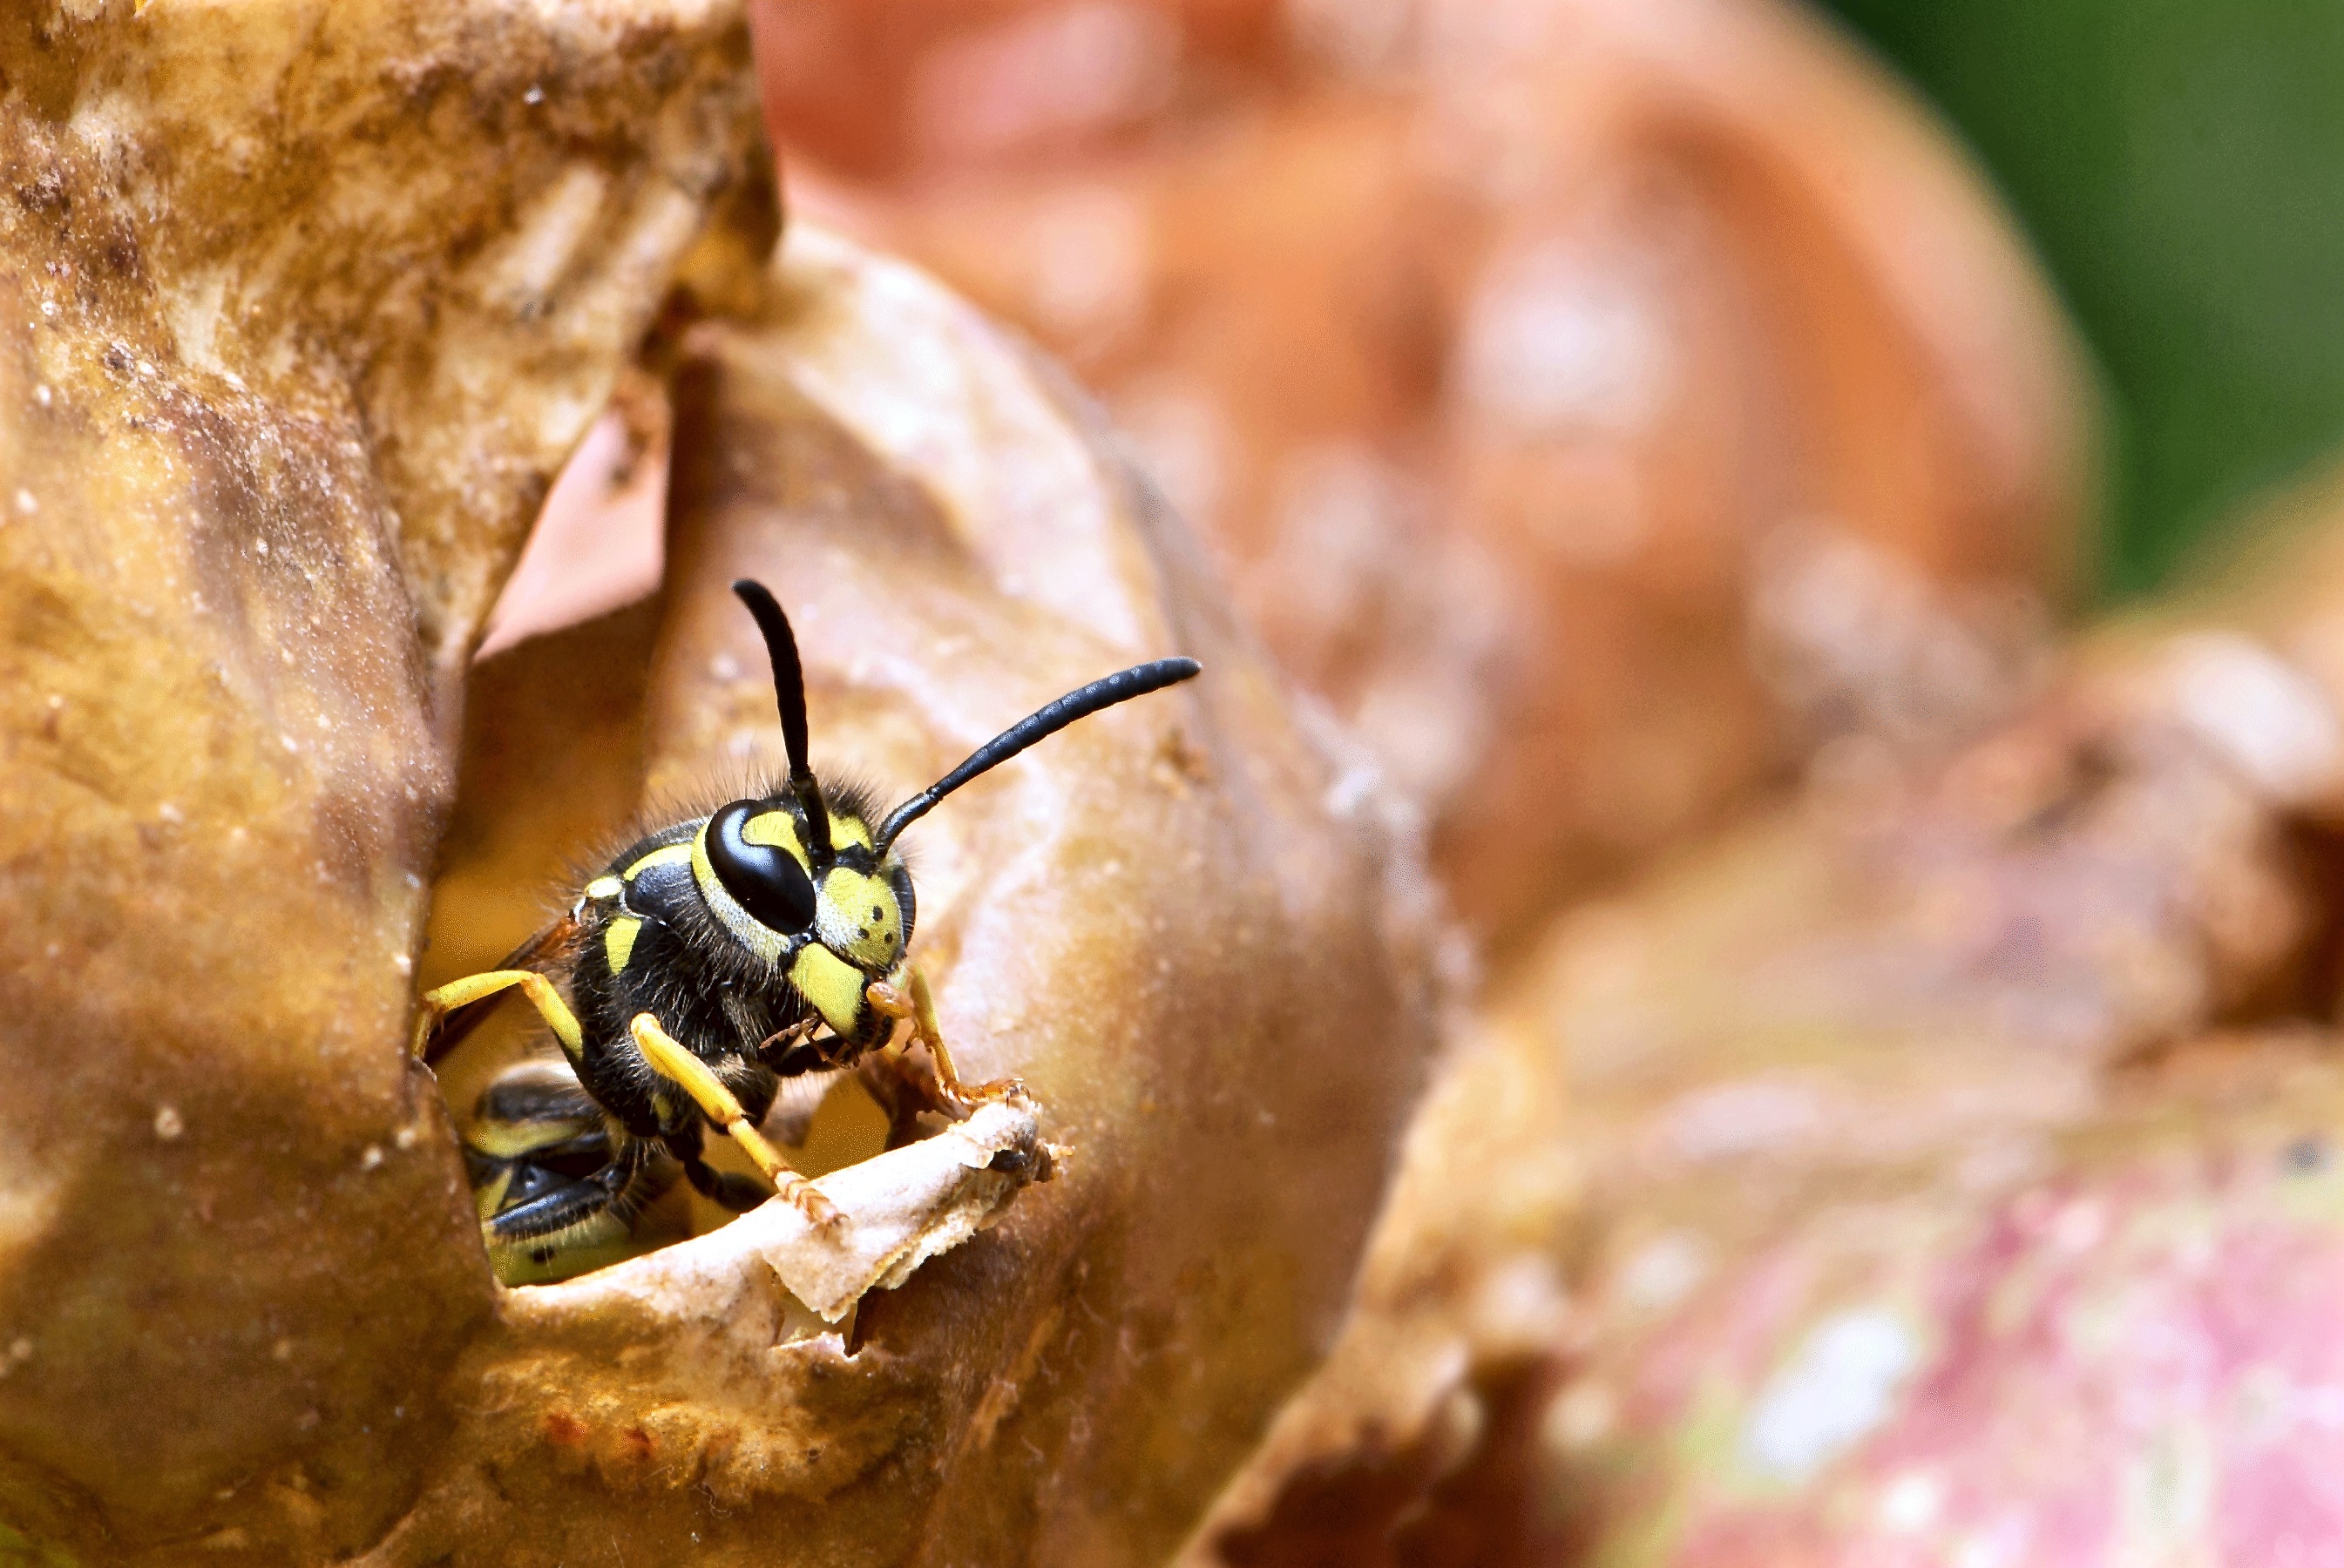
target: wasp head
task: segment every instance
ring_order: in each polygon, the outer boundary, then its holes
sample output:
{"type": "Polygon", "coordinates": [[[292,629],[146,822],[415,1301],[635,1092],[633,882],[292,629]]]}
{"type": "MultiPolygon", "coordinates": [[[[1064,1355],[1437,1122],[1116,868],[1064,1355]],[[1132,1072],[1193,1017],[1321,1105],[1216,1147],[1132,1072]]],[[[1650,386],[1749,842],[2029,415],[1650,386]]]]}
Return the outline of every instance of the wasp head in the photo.
{"type": "Polygon", "coordinates": [[[802,663],[788,619],[763,585],[743,578],[732,588],[756,620],[768,648],[790,772],[786,788],[763,799],[732,802],[710,819],[695,839],[693,867],[702,897],[738,939],[775,964],[786,963],[790,980],[839,1035],[867,1040],[880,1022],[866,996],[871,981],[891,976],[903,961],[914,915],[911,881],[894,844],[901,832],[954,790],[1067,725],[1116,703],[1190,678],[1200,670],[1194,659],[1174,658],[1133,667],[1071,691],[994,738],[926,789],[896,808],[874,830],[858,805],[844,807],[828,799],[807,762],[807,722],[802,663]]]}
{"type": "Polygon", "coordinates": [[[702,897],[721,922],[752,951],[783,969],[837,1034],[856,1037],[864,1026],[864,990],[871,980],[886,978],[900,966],[909,938],[914,903],[908,872],[899,854],[874,849],[871,829],[859,812],[823,807],[823,832],[811,831],[801,799],[794,790],[730,803],[710,818],[693,841],[693,869],[702,897]]]}

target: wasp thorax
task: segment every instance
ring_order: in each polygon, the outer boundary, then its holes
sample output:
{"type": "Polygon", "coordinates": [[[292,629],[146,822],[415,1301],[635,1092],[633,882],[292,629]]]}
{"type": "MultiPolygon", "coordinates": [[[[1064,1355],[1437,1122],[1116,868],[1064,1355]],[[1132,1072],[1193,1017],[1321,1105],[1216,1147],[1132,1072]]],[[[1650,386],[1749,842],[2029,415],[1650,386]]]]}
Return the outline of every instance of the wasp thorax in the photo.
{"type": "Polygon", "coordinates": [[[813,881],[796,852],[794,826],[786,813],[766,802],[743,799],[725,806],[710,819],[704,839],[707,861],[718,882],[740,907],[763,926],[783,935],[802,934],[815,923],[818,901],[813,881]]]}

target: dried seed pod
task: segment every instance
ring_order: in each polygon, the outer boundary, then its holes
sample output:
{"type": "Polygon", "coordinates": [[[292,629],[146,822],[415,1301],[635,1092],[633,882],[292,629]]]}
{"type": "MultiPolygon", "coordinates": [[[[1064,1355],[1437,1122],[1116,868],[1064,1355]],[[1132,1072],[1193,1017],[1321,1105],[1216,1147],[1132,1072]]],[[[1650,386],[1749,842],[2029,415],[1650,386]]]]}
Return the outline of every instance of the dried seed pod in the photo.
{"type": "Polygon", "coordinates": [[[697,1],[377,6],[255,0],[230,7],[125,4],[11,6],[0,30],[0,1538],[44,1560],[183,1562],[200,1541],[229,1561],[317,1561],[364,1548],[399,1514],[450,1421],[443,1378],[494,1303],[438,1096],[399,1048],[463,663],[543,488],[692,258],[714,206],[764,226],[713,241],[703,260],[770,244],[773,214],[739,14],[697,1]]]}
{"type": "MultiPolygon", "coordinates": [[[[725,585],[753,575],[787,606],[805,662],[816,765],[908,794],[1009,719],[1086,677],[1175,649],[1204,660],[1203,679],[1087,720],[962,792],[915,828],[919,959],[936,971],[943,1027],[970,1078],[1017,1073],[1041,1106],[1040,1137],[1065,1149],[1054,1179],[1016,1197],[985,1234],[860,1300],[849,1335],[792,1300],[784,1277],[835,1311],[868,1276],[822,1285],[761,1215],[561,1286],[516,1292],[466,1362],[463,1422],[422,1501],[378,1554],[383,1563],[648,1553],[685,1538],[706,1561],[1150,1562],[1172,1547],[1330,1335],[1430,1040],[1426,883],[1379,814],[1379,796],[1295,734],[1278,689],[1172,527],[1101,441],[1092,416],[1047,367],[919,274],[798,227],[760,320],[694,327],[678,380],[670,564],[646,697],[646,795],[668,801],[782,756],[763,648],[725,585]]],[[[897,1148],[884,1161],[926,1161],[895,1192],[973,1167],[941,1139],[897,1148]]],[[[976,1211],[914,1199],[912,1227],[967,1231],[976,1211]]],[[[993,1206],[981,1181],[933,1201],[993,1206]]],[[[878,1161],[826,1181],[877,1180],[878,1161]]],[[[490,820],[477,841],[519,845],[490,820]]]]}

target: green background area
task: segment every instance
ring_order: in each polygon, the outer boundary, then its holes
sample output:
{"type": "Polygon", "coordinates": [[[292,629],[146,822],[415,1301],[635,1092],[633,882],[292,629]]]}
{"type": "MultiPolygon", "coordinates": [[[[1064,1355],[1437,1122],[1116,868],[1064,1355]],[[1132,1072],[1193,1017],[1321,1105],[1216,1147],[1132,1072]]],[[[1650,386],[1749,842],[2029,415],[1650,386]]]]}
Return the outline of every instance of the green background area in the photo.
{"type": "Polygon", "coordinates": [[[1918,86],[1968,140],[2016,212],[2098,360],[2111,417],[2100,584],[2109,598],[2155,587],[2234,505],[2344,444],[2344,4],[2335,0],[1833,0],[1832,8],[1918,86]]]}

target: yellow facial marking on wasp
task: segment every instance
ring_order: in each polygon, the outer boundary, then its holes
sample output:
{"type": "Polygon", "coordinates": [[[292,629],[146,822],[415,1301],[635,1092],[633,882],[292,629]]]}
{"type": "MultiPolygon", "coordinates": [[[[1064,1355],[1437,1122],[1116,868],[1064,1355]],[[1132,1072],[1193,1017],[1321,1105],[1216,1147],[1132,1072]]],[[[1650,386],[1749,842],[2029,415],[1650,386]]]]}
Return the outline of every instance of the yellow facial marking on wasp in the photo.
{"type": "MultiPolygon", "coordinates": [[[[750,843],[783,848],[803,865],[810,864],[800,839],[796,819],[786,811],[773,809],[753,818],[743,825],[742,837],[750,843]]],[[[872,847],[873,841],[870,827],[858,818],[829,814],[834,849],[853,846],[872,847]]]]}
{"type": "Polygon", "coordinates": [[[694,858],[695,845],[677,844],[652,851],[626,867],[622,874],[625,880],[631,881],[647,869],[657,866],[692,862],[694,858]]]}
{"type": "Polygon", "coordinates": [[[643,921],[634,917],[622,917],[611,922],[605,935],[606,955],[611,972],[617,975],[628,966],[643,921]]]}
{"type": "Polygon", "coordinates": [[[787,812],[776,810],[763,813],[749,819],[742,827],[742,839],[749,843],[783,849],[799,861],[801,867],[808,865],[808,856],[799,839],[796,822],[787,812]]]}
{"type": "Polygon", "coordinates": [[[832,869],[818,889],[816,930],[823,945],[867,971],[882,971],[892,967],[902,948],[901,912],[893,888],[882,877],[841,867],[832,869]]]}
{"type": "Polygon", "coordinates": [[[865,975],[818,943],[808,943],[800,950],[790,970],[791,980],[834,1031],[844,1036],[854,1033],[864,1005],[865,975]]]}
{"type": "Polygon", "coordinates": [[[619,897],[622,893],[624,885],[619,877],[606,875],[597,878],[586,884],[582,891],[584,898],[590,900],[601,900],[619,897]]]}

